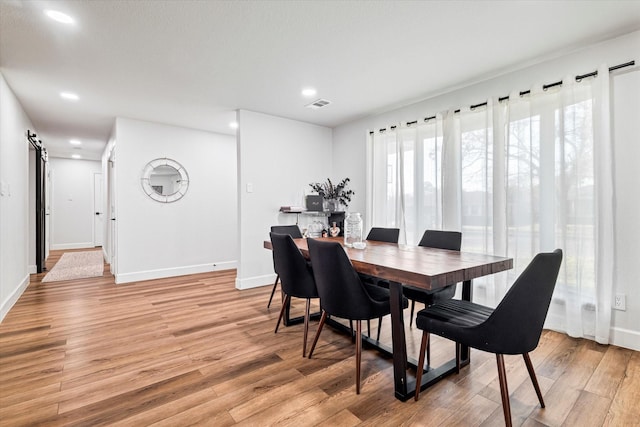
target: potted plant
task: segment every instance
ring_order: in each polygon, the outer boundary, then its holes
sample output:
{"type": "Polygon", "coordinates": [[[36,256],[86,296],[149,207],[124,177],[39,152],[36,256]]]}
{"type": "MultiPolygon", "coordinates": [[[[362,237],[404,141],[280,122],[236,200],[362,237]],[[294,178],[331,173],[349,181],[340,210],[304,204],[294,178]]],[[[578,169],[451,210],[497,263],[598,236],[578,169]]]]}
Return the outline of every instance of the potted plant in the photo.
{"type": "Polygon", "coordinates": [[[327,203],[327,209],[332,212],[338,210],[339,206],[343,205],[347,208],[352,196],[355,194],[353,190],[347,188],[350,178],[346,178],[336,185],[335,186],[329,178],[326,182],[318,183],[313,183],[309,184],[313,190],[319,194],[327,203]]]}

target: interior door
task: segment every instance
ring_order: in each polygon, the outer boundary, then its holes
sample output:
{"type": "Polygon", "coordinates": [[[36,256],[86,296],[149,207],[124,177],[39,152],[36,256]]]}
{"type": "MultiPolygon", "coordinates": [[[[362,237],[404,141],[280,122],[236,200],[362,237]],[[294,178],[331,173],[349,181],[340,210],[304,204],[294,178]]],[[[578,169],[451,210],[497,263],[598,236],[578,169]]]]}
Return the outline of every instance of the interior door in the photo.
{"type": "Polygon", "coordinates": [[[104,210],[103,206],[102,173],[94,173],[94,244],[95,247],[100,247],[103,245],[104,227],[104,210]]]}
{"type": "Polygon", "coordinates": [[[29,150],[33,149],[35,156],[33,165],[34,165],[35,202],[33,206],[29,201],[29,209],[35,208],[35,251],[36,273],[42,273],[46,268],[46,258],[48,254],[48,243],[47,200],[48,185],[49,174],[47,163],[48,155],[42,144],[42,141],[37,139],[35,134],[27,129],[27,141],[30,146],[29,150]]]}

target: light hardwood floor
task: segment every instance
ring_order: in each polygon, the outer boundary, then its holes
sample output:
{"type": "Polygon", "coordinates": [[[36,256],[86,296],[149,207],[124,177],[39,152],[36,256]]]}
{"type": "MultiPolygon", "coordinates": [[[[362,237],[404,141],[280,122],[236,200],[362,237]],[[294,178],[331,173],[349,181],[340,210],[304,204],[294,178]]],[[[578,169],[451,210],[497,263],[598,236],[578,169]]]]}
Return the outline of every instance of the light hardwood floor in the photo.
{"type": "MultiPolygon", "coordinates": [[[[355,348],[348,337],[325,327],[312,360],[301,358],[302,325],[281,328],[277,335],[273,332],[281,304],[275,300],[270,310],[265,309],[271,286],[242,291],[234,289],[235,270],[119,285],[115,285],[106,267],[104,277],[62,282],[40,283],[44,274],[31,276],[31,284],[0,325],[0,426],[36,425],[133,426],[146,425],[280,425],[303,426],[402,425],[503,425],[495,356],[472,350],[471,365],[421,394],[420,402],[400,402],[393,397],[391,361],[370,348],[363,351],[363,378],[361,395],[355,395],[355,348]]],[[[640,423],[640,353],[545,331],[538,347],[531,356],[548,407],[540,409],[521,356],[505,356],[514,425],[533,426],[628,426],[640,423]]],[[[433,339],[432,360],[437,364],[453,356],[453,346],[445,340],[433,339]]],[[[414,357],[419,344],[419,330],[407,328],[409,354],[414,357]]],[[[391,341],[389,319],[384,320],[381,340],[391,341]]],[[[295,300],[293,315],[302,313],[304,302],[295,300]]],[[[47,261],[49,269],[62,253],[56,250],[47,261]]],[[[312,321],[310,335],[314,334],[317,323],[312,321]]]]}

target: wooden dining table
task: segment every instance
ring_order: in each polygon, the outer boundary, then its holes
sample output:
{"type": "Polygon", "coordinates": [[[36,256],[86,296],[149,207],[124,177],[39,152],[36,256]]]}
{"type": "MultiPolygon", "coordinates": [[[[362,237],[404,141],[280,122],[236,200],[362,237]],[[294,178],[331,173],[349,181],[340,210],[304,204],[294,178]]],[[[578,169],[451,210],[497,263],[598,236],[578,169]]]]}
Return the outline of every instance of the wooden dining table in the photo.
{"type": "MultiPolygon", "coordinates": [[[[362,249],[343,247],[357,272],[389,281],[391,311],[392,347],[390,348],[368,337],[363,337],[364,341],[392,355],[394,370],[394,388],[396,398],[405,401],[414,396],[416,386],[425,389],[456,370],[456,357],[438,367],[426,367],[420,385],[416,385],[415,376],[408,377],[407,372],[409,365],[416,367],[416,360],[408,360],[406,344],[403,310],[403,283],[428,290],[433,290],[457,283],[462,282],[462,299],[472,301],[472,280],[481,277],[513,268],[513,259],[489,255],[373,241],[366,241],[366,247],[362,249]]],[[[468,346],[461,346],[460,353],[461,366],[467,366],[470,361],[468,346]]],[[[306,238],[302,238],[293,240],[306,258],[309,254],[306,238]]],[[[343,238],[321,238],[320,240],[342,242],[343,238]]],[[[264,247],[271,250],[271,241],[264,241],[264,247]]]]}

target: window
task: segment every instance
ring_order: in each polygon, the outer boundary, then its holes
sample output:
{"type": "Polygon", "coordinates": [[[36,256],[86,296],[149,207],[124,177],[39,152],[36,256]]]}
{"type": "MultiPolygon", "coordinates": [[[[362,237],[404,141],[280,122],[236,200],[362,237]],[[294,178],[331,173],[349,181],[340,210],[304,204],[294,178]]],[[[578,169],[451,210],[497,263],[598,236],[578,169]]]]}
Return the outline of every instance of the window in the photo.
{"type": "MultiPolygon", "coordinates": [[[[415,245],[426,228],[461,230],[463,235],[462,250],[508,256],[514,258],[514,269],[507,273],[509,277],[489,276],[485,282],[487,305],[497,304],[513,281],[529,263],[536,253],[562,247],[564,258],[554,297],[561,305],[547,317],[554,328],[567,331],[572,336],[596,336],[599,342],[607,342],[610,322],[610,301],[597,295],[610,295],[613,280],[612,251],[613,216],[611,202],[613,196],[611,143],[608,138],[608,101],[596,100],[593,94],[608,98],[608,78],[575,83],[570,79],[564,84],[544,91],[541,87],[533,88],[528,96],[514,96],[507,102],[488,101],[486,107],[458,113],[449,112],[441,114],[427,124],[402,127],[384,134],[374,133],[369,140],[371,191],[370,214],[372,225],[400,227],[402,242],[415,245]],[[605,236],[597,246],[596,235],[605,236]],[[601,316],[602,323],[588,316],[601,316]]],[[[604,67],[599,75],[609,75],[604,67]]]]}

